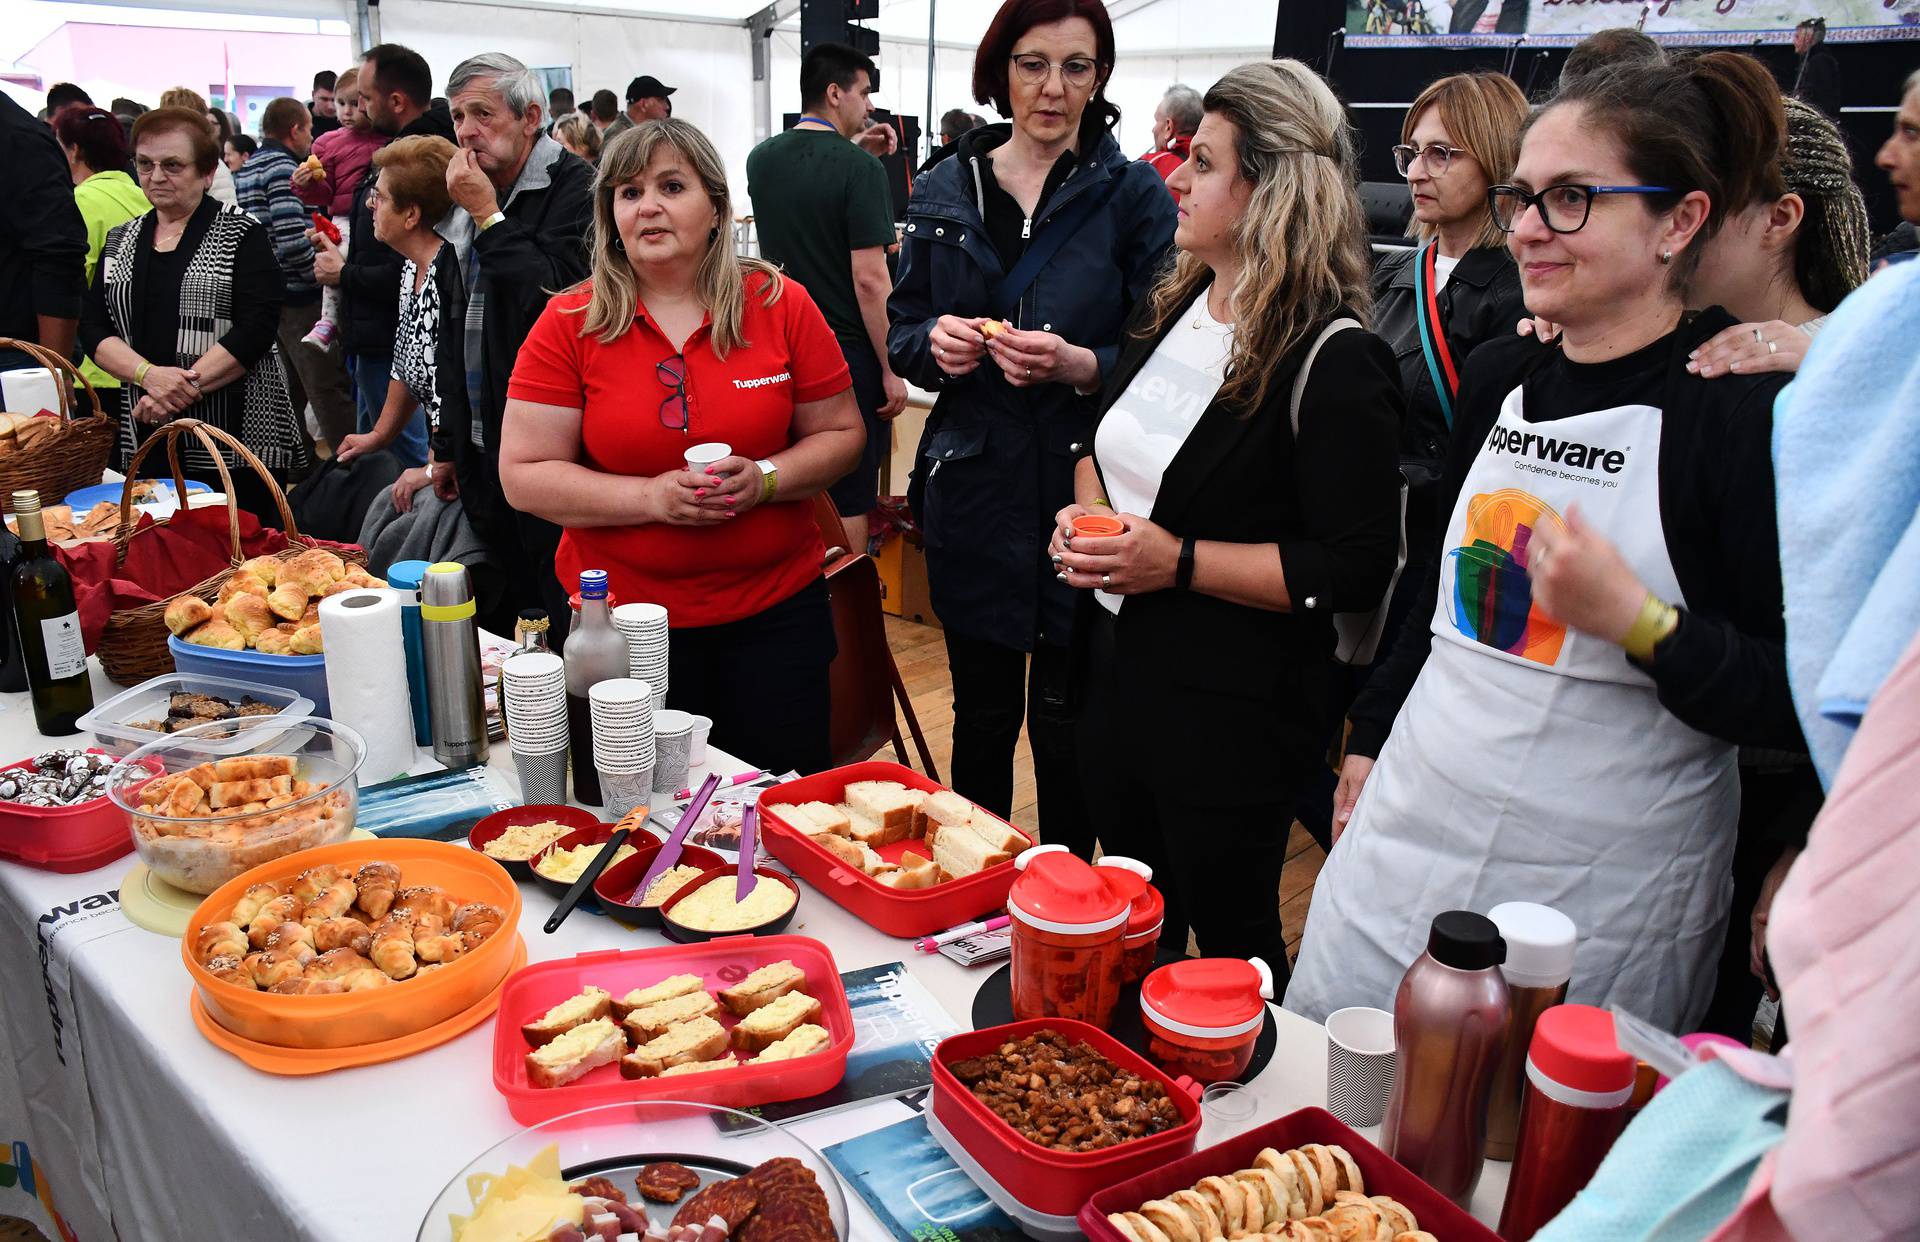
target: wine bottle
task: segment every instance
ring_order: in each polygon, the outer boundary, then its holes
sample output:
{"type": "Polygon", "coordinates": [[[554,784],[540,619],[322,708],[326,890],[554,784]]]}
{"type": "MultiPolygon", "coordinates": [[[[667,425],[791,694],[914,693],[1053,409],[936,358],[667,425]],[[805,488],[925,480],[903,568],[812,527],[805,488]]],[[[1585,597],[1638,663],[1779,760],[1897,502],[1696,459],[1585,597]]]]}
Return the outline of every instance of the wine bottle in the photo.
{"type": "Polygon", "coordinates": [[[20,554],[20,542],[11,530],[0,524],[0,582],[6,585],[7,601],[0,609],[0,692],[18,692],[27,690],[25,665],[11,602],[12,569],[20,554]]]}
{"type": "Polygon", "coordinates": [[[38,491],[22,489],[11,494],[21,546],[11,574],[12,600],[37,727],[44,736],[60,736],[78,732],[77,720],[94,706],[90,678],[71,577],[51,552],[45,534],[38,491]]]}

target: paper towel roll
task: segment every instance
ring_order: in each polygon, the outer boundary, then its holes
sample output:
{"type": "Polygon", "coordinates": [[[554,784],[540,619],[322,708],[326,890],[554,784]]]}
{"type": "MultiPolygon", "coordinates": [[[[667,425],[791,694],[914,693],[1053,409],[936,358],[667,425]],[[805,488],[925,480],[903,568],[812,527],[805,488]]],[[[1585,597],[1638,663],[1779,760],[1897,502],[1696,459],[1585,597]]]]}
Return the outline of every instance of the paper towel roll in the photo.
{"type": "MultiPolygon", "coordinates": [[[[13,413],[36,414],[43,410],[56,414],[60,413],[59,381],[51,371],[45,368],[25,368],[0,372],[0,408],[13,413]]],[[[42,499],[47,504],[58,503],[59,497],[47,497],[42,499]]]]}
{"type": "Polygon", "coordinates": [[[379,783],[406,772],[415,762],[413,731],[407,700],[407,673],[400,602],[396,592],[369,587],[344,592],[322,599],[319,614],[326,657],[326,675],[332,718],[358,730],[367,743],[367,755],[359,776],[361,786],[379,783]]]}

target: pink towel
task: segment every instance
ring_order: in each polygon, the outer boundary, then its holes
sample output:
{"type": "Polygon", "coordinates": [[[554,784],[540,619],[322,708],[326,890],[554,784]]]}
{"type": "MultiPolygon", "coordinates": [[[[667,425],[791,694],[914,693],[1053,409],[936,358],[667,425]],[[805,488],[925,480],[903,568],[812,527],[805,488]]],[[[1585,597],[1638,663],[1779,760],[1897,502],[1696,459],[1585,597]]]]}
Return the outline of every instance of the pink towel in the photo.
{"type": "Polygon", "coordinates": [[[1803,852],[1775,899],[1768,942],[1791,1031],[1792,1098],[1786,1136],[1756,1175],[1740,1210],[1714,1234],[1711,1242],[1823,1241],[1890,1242],[1920,1235],[1920,726],[1920,639],[1916,639],[1873,699],[1803,852]]]}

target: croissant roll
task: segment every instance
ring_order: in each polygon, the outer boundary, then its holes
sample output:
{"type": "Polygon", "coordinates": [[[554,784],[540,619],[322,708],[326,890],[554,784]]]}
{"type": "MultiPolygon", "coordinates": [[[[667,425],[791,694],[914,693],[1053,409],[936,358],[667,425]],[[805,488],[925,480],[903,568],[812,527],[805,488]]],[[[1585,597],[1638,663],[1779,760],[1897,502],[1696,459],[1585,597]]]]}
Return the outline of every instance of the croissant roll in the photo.
{"type": "Polygon", "coordinates": [[[378,969],[370,967],[355,971],[336,982],[349,992],[355,992],[379,987],[392,986],[396,981],[378,969]]]}
{"type": "Polygon", "coordinates": [[[371,946],[372,930],[367,924],[357,918],[347,917],[334,917],[313,925],[313,944],[322,955],[335,949],[347,948],[364,956],[368,954],[371,946]]]}
{"type": "Polygon", "coordinates": [[[258,988],[269,989],[284,980],[301,976],[306,966],[316,955],[311,944],[301,940],[296,940],[277,946],[258,956],[253,966],[253,977],[258,988]]]}
{"type": "Polygon", "coordinates": [[[395,980],[403,980],[413,975],[418,967],[414,944],[412,920],[403,913],[397,911],[390,914],[373,930],[370,957],[374,964],[389,977],[395,980]]]}
{"type": "Polygon", "coordinates": [[[435,887],[419,886],[399,890],[394,907],[417,918],[424,914],[431,915],[439,919],[442,926],[452,919],[459,905],[450,895],[435,887]]]}
{"type": "Polygon", "coordinates": [[[281,885],[270,883],[259,883],[249,887],[229,914],[229,920],[243,928],[247,927],[262,907],[286,891],[281,885]]]}
{"type": "Polygon", "coordinates": [[[214,958],[224,956],[238,958],[244,957],[248,951],[249,943],[245,934],[237,924],[229,921],[209,924],[202,928],[196,937],[195,956],[204,965],[214,958]]]}
{"type": "Polygon", "coordinates": [[[256,949],[265,947],[268,935],[282,922],[297,922],[305,907],[302,899],[290,893],[286,893],[274,898],[261,907],[248,924],[249,941],[256,949]]]}
{"type": "Polygon", "coordinates": [[[287,921],[276,925],[267,936],[264,947],[268,952],[298,943],[306,945],[310,949],[314,949],[313,931],[311,927],[298,922],[287,921]]]}
{"type": "Polygon", "coordinates": [[[378,861],[363,864],[353,876],[358,892],[358,902],[362,910],[374,921],[384,918],[391,908],[401,875],[399,868],[390,862],[378,861]]]}
{"type": "Polygon", "coordinates": [[[468,945],[459,933],[443,932],[415,937],[414,946],[419,961],[429,963],[440,963],[449,962],[464,954],[468,945]]]}
{"type": "Polygon", "coordinates": [[[242,956],[228,954],[214,956],[203,962],[204,967],[216,978],[231,984],[253,990],[257,987],[252,971],[242,956]]]}
{"type": "Polygon", "coordinates": [[[293,976],[280,981],[267,990],[272,993],[282,995],[317,995],[342,993],[348,989],[339,980],[319,980],[301,976],[293,976]]]}
{"type": "Polygon", "coordinates": [[[456,911],[451,927],[452,931],[461,935],[465,949],[469,951],[477,947],[498,930],[504,918],[504,912],[495,906],[484,902],[470,902],[463,905],[456,911]]]}
{"type": "Polygon", "coordinates": [[[310,899],[300,921],[310,926],[329,919],[344,916],[352,907],[357,897],[357,891],[352,880],[341,878],[333,881],[314,897],[310,899]]]}
{"type": "Polygon", "coordinates": [[[350,948],[339,948],[321,954],[308,964],[303,971],[305,977],[316,980],[327,980],[342,979],[359,970],[373,968],[373,962],[350,948]]]}
{"type": "Polygon", "coordinates": [[[302,872],[296,879],[290,891],[305,903],[311,903],[324,891],[343,876],[341,868],[334,864],[321,864],[302,872]]]}

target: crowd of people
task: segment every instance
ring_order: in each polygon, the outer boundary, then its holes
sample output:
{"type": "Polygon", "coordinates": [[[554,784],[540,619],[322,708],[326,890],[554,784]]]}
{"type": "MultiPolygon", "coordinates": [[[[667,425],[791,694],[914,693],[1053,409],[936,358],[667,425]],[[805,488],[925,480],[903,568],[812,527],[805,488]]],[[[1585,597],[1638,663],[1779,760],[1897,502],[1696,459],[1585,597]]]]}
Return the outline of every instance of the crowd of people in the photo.
{"type": "MultiPolygon", "coordinates": [[[[119,417],[118,466],[168,420],[197,417],[230,433],[297,494],[317,464],[377,479],[361,542],[470,564],[489,629],[534,606],[563,619],[580,569],[606,568],[615,597],[663,602],[674,620],[674,694],[698,692],[717,741],[776,770],[826,765],[834,636],[812,498],[827,493],[862,547],[893,419],[915,386],[935,395],[909,489],[953,678],[953,787],[999,815],[1012,813],[1017,740],[1030,737],[1043,836],[1149,861],[1167,897],[1167,938],[1210,954],[1288,959],[1276,893],[1295,818],[1328,846],[1286,1004],[1309,1016],[1388,999],[1436,908],[1547,900],[1582,928],[1574,999],[1621,1003],[1670,1028],[1746,1032],[1764,976],[1768,910],[1823,800],[1789,673],[1775,452],[1786,386],[1841,305],[1881,267],[1911,257],[1920,208],[1920,73],[1911,78],[1877,164],[1890,176],[1907,232],[1875,241],[1841,131],[1738,51],[1676,54],[1630,31],[1578,47],[1552,95],[1532,102],[1502,73],[1454,73],[1418,93],[1392,153],[1413,205],[1408,244],[1376,255],[1358,192],[1356,134],[1330,85],[1298,61],[1260,61],[1161,98],[1149,153],[1133,159],[1115,141],[1113,24],[1100,0],[1006,0],[979,43],[971,93],[1005,120],[950,110],[898,223],[882,163],[899,134],[873,118],[874,61],[831,43],[803,57],[799,121],[751,150],[741,198],[708,136],[673,115],[674,88],[647,74],[579,103],[504,53],[475,54],[444,74],[393,43],[261,110],[257,136],[184,87],[125,124],[67,83],[49,91],[46,124],[1,99],[0,330],[81,358],[119,417]],[[760,258],[737,254],[734,221],[751,207],[760,258]],[[689,468],[685,450],[712,441],[727,454],[689,468]],[[1117,535],[1076,531],[1092,514],[1117,517],[1117,535]]],[[[235,501],[270,523],[268,483],[239,470],[235,501]]]]}

